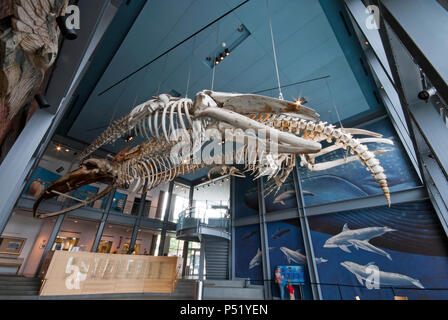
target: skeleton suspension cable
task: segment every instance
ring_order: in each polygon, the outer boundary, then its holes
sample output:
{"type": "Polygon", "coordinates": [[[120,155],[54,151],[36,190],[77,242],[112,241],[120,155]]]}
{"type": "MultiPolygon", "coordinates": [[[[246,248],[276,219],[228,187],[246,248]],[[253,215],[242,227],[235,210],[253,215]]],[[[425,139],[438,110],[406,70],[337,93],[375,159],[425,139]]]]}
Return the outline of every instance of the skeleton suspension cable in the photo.
{"type": "MultiPolygon", "coordinates": [[[[164,61],[164,63],[162,69],[162,75],[164,74],[167,63],[167,62],[169,55],[166,55],[164,61]]],[[[161,86],[164,81],[162,80],[161,80],[158,85],[157,95],[157,97],[160,93],[161,86]]]]}
{"type": "MultiPolygon", "coordinates": [[[[344,129],[340,115],[337,108],[333,93],[330,86],[328,79],[325,79],[326,84],[332,100],[334,110],[335,110],[338,120],[339,124],[341,129],[344,129]]],[[[349,149],[347,147],[344,158],[347,159],[348,157],[348,151],[349,149]]]]}
{"type": "Polygon", "coordinates": [[[194,55],[194,51],[196,44],[196,38],[195,36],[193,42],[192,46],[191,57],[190,55],[189,62],[188,75],[186,91],[185,98],[188,98],[189,89],[191,77],[191,66],[192,58],[194,55]]]}
{"type": "MultiPolygon", "coordinates": [[[[213,71],[212,74],[212,78],[211,89],[213,92],[214,88],[215,76],[215,72],[217,65],[214,61],[213,71]]],[[[219,42],[219,29],[220,25],[218,22],[217,27],[217,39],[216,43],[218,46],[219,42]]],[[[217,59],[217,52],[215,52],[215,59],[217,59]]]]}
{"type": "Polygon", "coordinates": [[[269,0],[266,0],[268,17],[270,30],[272,44],[276,73],[278,85],[279,94],[279,98],[280,100],[284,100],[282,92],[280,79],[279,72],[278,62],[277,57],[275,43],[272,25],[271,15],[270,13],[269,0]]]}

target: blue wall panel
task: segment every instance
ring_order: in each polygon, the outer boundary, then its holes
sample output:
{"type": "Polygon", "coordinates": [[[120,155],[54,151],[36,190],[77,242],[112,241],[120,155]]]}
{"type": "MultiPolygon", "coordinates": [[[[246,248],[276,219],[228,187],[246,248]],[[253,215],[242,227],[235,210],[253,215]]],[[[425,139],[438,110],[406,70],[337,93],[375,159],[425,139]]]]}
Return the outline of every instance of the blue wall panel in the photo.
{"type": "Polygon", "coordinates": [[[317,265],[321,283],[348,285],[340,287],[340,293],[335,286],[323,286],[322,291],[325,299],[341,299],[341,293],[343,299],[355,299],[356,295],[363,299],[393,299],[394,295],[405,296],[411,299],[432,299],[443,298],[448,299],[448,290],[439,290],[448,288],[448,243],[435,213],[429,202],[424,201],[391,206],[349,211],[343,213],[311,217],[309,219],[313,244],[316,256],[321,256],[329,261],[317,265]],[[381,273],[379,281],[380,289],[366,289],[366,275],[371,274],[367,268],[369,264],[377,267],[381,273]]]}

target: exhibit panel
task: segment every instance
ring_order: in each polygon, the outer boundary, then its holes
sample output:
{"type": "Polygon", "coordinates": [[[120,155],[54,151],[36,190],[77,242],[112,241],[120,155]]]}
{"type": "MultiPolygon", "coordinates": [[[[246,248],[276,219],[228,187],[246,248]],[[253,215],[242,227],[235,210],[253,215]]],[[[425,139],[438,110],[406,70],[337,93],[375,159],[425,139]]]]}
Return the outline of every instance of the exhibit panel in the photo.
{"type": "Polygon", "coordinates": [[[121,293],[173,293],[179,274],[179,266],[183,263],[179,257],[158,257],[102,254],[98,253],[84,253],[62,252],[58,251],[48,257],[40,274],[43,284],[40,292],[40,296],[52,296],[121,293]]]}

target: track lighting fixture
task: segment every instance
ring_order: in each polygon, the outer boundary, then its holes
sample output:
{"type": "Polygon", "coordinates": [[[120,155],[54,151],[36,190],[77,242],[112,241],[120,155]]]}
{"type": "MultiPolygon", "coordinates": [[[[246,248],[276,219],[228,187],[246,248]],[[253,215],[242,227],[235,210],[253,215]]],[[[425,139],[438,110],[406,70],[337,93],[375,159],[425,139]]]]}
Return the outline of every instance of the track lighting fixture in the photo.
{"type": "Polygon", "coordinates": [[[430,97],[434,96],[437,92],[438,91],[434,88],[430,88],[422,91],[418,94],[418,98],[421,100],[423,100],[427,101],[430,97]]]}
{"type": "Polygon", "coordinates": [[[228,56],[230,55],[230,52],[228,48],[226,48],[225,51],[225,55],[228,56]]]}
{"type": "Polygon", "coordinates": [[[125,142],[129,143],[130,142],[134,139],[134,136],[130,134],[127,136],[126,136],[123,138],[125,142]]]}

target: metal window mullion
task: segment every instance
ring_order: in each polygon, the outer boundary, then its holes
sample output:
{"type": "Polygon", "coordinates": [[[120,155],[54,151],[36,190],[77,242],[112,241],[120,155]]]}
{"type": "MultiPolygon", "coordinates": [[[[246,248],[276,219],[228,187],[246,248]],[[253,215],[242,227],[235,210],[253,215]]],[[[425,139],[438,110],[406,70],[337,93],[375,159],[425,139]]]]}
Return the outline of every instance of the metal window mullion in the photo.
{"type": "Polygon", "coordinates": [[[231,212],[231,236],[230,241],[231,241],[230,245],[231,251],[230,249],[229,266],[229,278],[230,280],[234,280],[236,276],[235,275],[235,220],[235,183],[236,178],[232,176],[231,175],[230,186],[230,199],[229,203],[231,212]]]}
{"type": "Polygon", "coordinates": [[[147,181],[143,189],[143,191],[141,196],[141,200],[139,204],[138,211],[137,220],[136,218],[135,222],[131,239],[128,253],[131,254],[135,246],[138,234],[141,224],[144,208],[145,210],[146,199],[148,192],[147,187],[148,189],[148,183],[147,181]]]}
{"type": "Polygon", "coordinates": [[[36,270],[37,270],[36,275],[38,275],[41,271],[41,269],[49,252],[50,252],[60,230],[60,229],[65,217],[65,215],[59,215],[54,226],[47,242],[47,244],[42,255],[38,266],[36,270]]]}
{"type": "Polygon", "coordinates": [[[170,214],[172,198],[173,194],[174,186],[174,181],[171,181],[169,185],[168,194],[167,204],[166,209],[164,215],[163,225],[161,235],[161,237],[159,249],[159,256],[163,256],[163,253],[165,248],[165,244],[167,232],[167,226],[170,214]]]}
{"type": "Polygon", "coordinates": [[[303,197],[299,171],[297,165],[296,165],[293,171],[293,178],[297,204],[297,208],[299,215],[302,237],[305,249],[305,253],[307,258],[306,260],[310,277],[311,283],[312,292],[314,300],[322,300],[322,294],[320,284],[319,276],[317,268],[310,230],[306,214],[304,198],[303,197]]]}
{"type": "Polygon", "coordinates": [[[94,244],[93,244],[91,252],[97,252],[104,230],[106,224],[108,219],[113,202],[114,194],[115,196],[116,189],[113,189],[108,198],[105,209],[103,213],[102,218],[95,237],[94,244]]]}
{"type": "Polygon", "coordinates": [[[265,220],[266,209],[265,208],[264,189],[264,185],[263,178],[259,178],[257,182],[258,182],[258,193],[259,215],[260,238],[261,244],[262,262],[263,278],[263,282],[265,299],[272,299],[271,284],[271,270],[269,252],[269,246],[267,234],[267,228],[265,220]]]}

